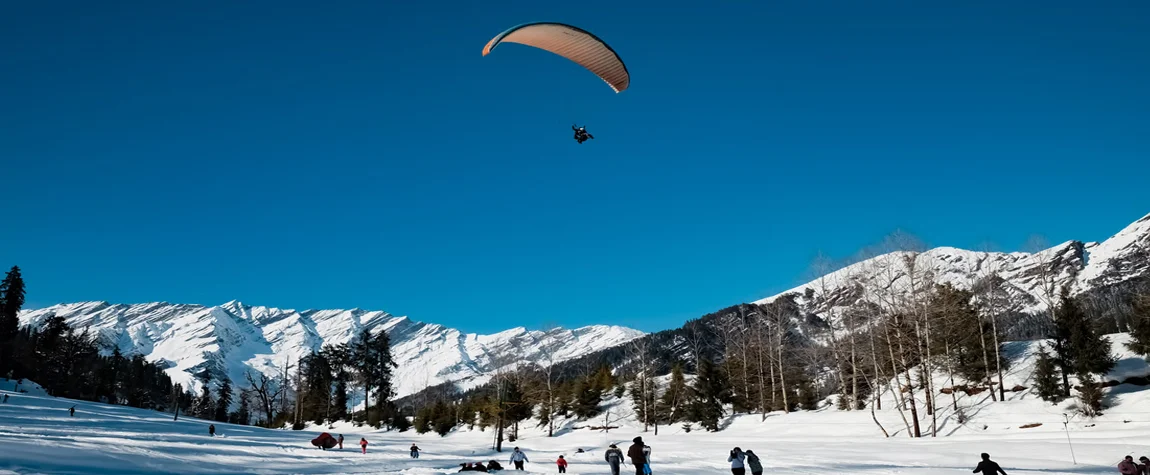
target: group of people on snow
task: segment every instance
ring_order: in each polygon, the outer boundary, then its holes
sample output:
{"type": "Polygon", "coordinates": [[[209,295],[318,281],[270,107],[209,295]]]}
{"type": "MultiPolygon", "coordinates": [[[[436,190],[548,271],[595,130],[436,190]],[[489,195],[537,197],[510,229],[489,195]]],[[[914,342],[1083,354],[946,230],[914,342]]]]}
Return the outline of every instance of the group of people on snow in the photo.
{"type": "Polygon", "coordinates": [[[1150,460],[1145,455],[1139,458],[1139,463],[1135,463],[1131,455],[1127,455],[1118,465],[1119,473],[1123,475],[1145,475],[1150,474],[1150,460]]]}
{"type": "Polygon", "coordinates": [[[729,452],[728,460],[731,464],[731,470],[734,475],[745,475],[747,468],[750,468],[752,475],[762,475],[763,469],[760,458],[751,450],[744,451],[739,447],[735,447],[729,452]]]}
{"type": "Polygon", "coordinates": [[[503,466],[494,460],[490,460],[485,466],[483,462],[471,463],[462,463],[461,466],[460,472],[467,471],[493,472],[503,470],[503,466]]]}

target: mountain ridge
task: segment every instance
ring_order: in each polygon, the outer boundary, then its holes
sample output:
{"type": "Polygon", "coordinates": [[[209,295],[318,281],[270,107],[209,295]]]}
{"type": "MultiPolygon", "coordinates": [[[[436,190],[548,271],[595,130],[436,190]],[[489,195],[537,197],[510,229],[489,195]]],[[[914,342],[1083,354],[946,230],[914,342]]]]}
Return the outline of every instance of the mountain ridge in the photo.
{"type": "Polygon", "coordinates": [[[237,299],[215,306],[161,302],[115,304],[104,301],[73,302],[20,312],[20,325],[39,325],[57,314],[77,329],[90,328],[106,352],[115,346],[125,353],[137,353],[166,366],[174,381],[193,388],[199,375],[209,375],[213,379],[228,378],[239,383],[250,369],[273,376],[282,373],[284,366],[294,366],[300,357],[325,345],[351,342],[365,327],[372,333],[387,331],[391,340],[393,355],[398,365],[395,371],[395,397],[402,397],[429,386],[451,382],[464,389],[485,382],[501,363],[541,364],[542,349],[554,350],[555,358],[572,358],[643,335],[640,331],[620,326],[592,325],[570,329],[528,330],[524,325],[492,334],[467,333],[435,323],[421,322],[382,311],[358,309],[289,309],[245,304],[237,299]]]}

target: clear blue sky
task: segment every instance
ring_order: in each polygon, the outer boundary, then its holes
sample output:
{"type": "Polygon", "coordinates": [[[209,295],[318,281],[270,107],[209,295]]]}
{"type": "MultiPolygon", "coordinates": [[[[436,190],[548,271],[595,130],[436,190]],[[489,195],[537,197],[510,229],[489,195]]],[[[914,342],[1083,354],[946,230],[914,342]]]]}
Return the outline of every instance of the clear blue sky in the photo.
{"type": "Polygon", "coordinates": [[[1018,250],[1028,238],[1103,240],[1150,210],[1150,3],[1144,2],[962,2],[962,6],[926,6],[903,2],[199,2],[70,2],[8,2],[0,12],[0,263],[24,267],[32,306],[82,300],[219,304],[229,300],[289,308],[370,308],[481,332],[522,325],[611,323],[658,331],[722,307],[772,294],[799,284],[816,252],[842,258],[900,228],[931,244],[1018,250]],[[486,58],[479,55],[486,41],[507,27],[532,20],[578,24],[608,41],[628,63],[632,88],[617,96],[597,77],[560,57],[519,45],[505,45],[486,58]],[[570,138],[570,124],[586,124],[597,139],[579,146],[570,138]]]}

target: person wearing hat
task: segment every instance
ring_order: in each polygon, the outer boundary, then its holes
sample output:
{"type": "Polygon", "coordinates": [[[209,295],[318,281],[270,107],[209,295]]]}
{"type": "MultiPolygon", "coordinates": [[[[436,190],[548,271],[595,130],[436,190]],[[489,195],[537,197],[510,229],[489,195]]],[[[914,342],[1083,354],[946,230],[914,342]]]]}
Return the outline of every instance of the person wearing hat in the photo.
{"type": "Polygon", "coordinates": [[[649,461],[648,456],[650,452],[649,447],[644,444],[641,437],[636,437],[633,439],[633,443],[628,450],[627,455],[631,460],[636,470],[636,475],[647,475],[644,469],[649,461]]]}
{"type": "Polygon", "coordinates": [[[620,466],[624,458],[622,451],[618,448],[616,444],[611,444],[605,454],[605,461],[611,466],[611,475],[620,475],[620,466]]]}

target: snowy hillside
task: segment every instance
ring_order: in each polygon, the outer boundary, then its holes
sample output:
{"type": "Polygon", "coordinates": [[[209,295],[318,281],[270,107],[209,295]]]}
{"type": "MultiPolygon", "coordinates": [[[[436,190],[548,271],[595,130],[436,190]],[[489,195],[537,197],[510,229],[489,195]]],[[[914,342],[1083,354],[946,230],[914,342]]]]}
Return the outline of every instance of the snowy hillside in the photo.
{"type": "Polygon", "coordinates": [[[244,381],[244,374],[250,369],[273,375],[279,374],[286,362],[294,368],[299,357],[326,344],[347,343],[365,328],[373,332],[387,330],[391,339],[393,355],[398,365],[395,374],[397,398],[439,383],[455,382],[464,389],[485,382],[498,363],[509,364],[518,361],[544,363],[543,349],[552,349],[555,362],[621,344],[642,335],[638,330],[614,326],[590,326],[569,330],[531,331],[521,327],[490,335],[467,334],[440,325],[417,322],[378,311],[350,310],[317,310],[299,311],[247,305],[237,302],[212,307],[163,303],[115,305],[104,302],[84,302],[22,312],[20,316],[21,325],[40,325],[50,317],[59,315],[76,328],[88,328],[97,333],[107,349],[116,344],[124,353],[142,353],[148,360],[166,364],[174,381],[190,387],[195,374],[207,371],[218,379],[226,376],[237,382],[244,381]]]}
{"type": "MultiPolygon", "coordinates": [[[[438,475],[458,473],[459,463],[498,460],[507,468],[510,447],[520,446],[529,459],[524,473],[556,473],[554,461],[561,454],[570,462],[570,475],[609,473],[602,454],[611,442],[625,450],[634,436],[641,436],[652,449],[651,466],[659,475],[691,475],[728,472],[727,453],[734,446],[755,451],[762,459],[766,473],[847,473],[861,475],[971,473],[980,452],[988,452],[1011,475],[1056,475],[1116,473],[1115,465],[1124,455],[1148,455],[1145,442],[1150,435],[1150,389],[1127,384],[1106,389],[1109,408],[1098,420],[1072,418],[1064,431],[1063,412],[1068,408],[1042,402],[1029,390],[1007,393],[1007,402],[990,402],[987,394],[956,397],[969,420],[957,423],[949,396],[939,395],[939,438],[909,439],[889,398],[876,416],[892,434],[884,439],[868,411],[838,411],[831,406],[815,411],[727,416],[720,432],[685,431],[681,425],[659,427],[658,435],[636,423],[628,402],[610,398],[601,406],[611,412],[592,421],[565,420],[554,437],[546,437],[546,429],[525,423],[515,443],[505,443],[502,454],[491,450],[493,431],[458,430],[443,438],[433,433],[375,432],[343,423],[329,431],[345,436],[345,448],[322,451],[309,445],[320,429],[302,431],[276,430],[216,423],[217,436],[208,436],[207,422],[184,416],[173,422],[171,415],[147,410],[11,392],[10,387],[0,386],[0,394],[10,394],[9,402],[0,404],[0,436],[5,442],[4,456],[0,458],[0,474],[284,474],[314,474],[337,473],[438,475]],[[616,428],[607,433],[589,428],[606,418],[616,428]],[[413,442],[423,450],[420,459],[409,459],[407,449],[413,442]],[[356,444],[361,436],[369,440],[367,454],[361,454],[356,444]],[[75,417],[67,413],[75,405],[75,417]]],[[[1007,385],[1026,384],[1033,366],[1032,342],[1009,343],[1014,363],[1007,385]]],[[[1121,350],[1122,335],[1110,335],[1121,362],[1111,377],[1146,374],[1150,366],[1121,350]]],[[[924,427],[929,427],[931,418],[920,412],[924,427]]]]}
{"type": "MultiPolygon", "coordinates": [[[[1119,284],[1138,277],[1150,277],[1150,215],[1146,215],[1102,243],[1070,241],[1036,253],[977,252],[948,247],[938,247],[918,254],[914,262],[924,277],[929,273],[933,282],[941,284],[948,283],[960,288],[969,288],[979,280],[995,274],[1003,280],[998,286],[1010,299],[1012,311],[1034,313],[1046,310],[1062,286],[1068,284],[1073,295],[1106,286],[1119,284]]],[[[754,302],[763,305],[787,294],[797,294],[802,298],[809,289],[816,294],[826,296],[823,302],[816,302],[819,312],[853,303],[857,287],[904,289],[909,288],[905,259],[913,254],[906,252],[890,252],[853,264],[785,292],[754,302]]]]}

